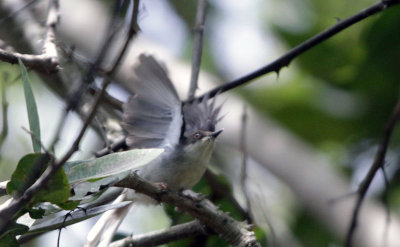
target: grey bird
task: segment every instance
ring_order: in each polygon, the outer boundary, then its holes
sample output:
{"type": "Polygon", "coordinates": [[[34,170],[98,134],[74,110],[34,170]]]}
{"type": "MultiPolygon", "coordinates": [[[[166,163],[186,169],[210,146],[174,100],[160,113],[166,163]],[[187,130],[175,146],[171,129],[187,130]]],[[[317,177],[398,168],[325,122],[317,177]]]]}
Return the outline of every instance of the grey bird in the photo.
{"type": "MultiPolygon", "coordinates": [[[[126,142],[131,149],[140,148],[163,148],[164,152],[156,159],[149,164],[138,169],[138,175],[152,182],[165,184],[171,190],[190,189],[200,180],[205,171],[214,148],[215,139],[223,130],[215,130],[215,126],[220,119],[219,115],[222,105],[215,107],[215,98],[209,104],[206,96],[201,102],[197,101],[190,104],[182,104],[174,87],[168,76],[166,69],[151,56],[145,55],[140,55],[138,65],[134,68],[135,78],[132,83],[136,92],[123,107],[124,112],[122,125],[128,134],[126,142]]],[[[100,246],[108,246],[115,232],[133,204],[104,213],[88,235],[85,247],[95,246],[101,239],[100,246]]],[[[137,194],[133,190],[126,189],[113,203],[129,200],[141,203],[155,202],[146,196],[137,194]]]]}

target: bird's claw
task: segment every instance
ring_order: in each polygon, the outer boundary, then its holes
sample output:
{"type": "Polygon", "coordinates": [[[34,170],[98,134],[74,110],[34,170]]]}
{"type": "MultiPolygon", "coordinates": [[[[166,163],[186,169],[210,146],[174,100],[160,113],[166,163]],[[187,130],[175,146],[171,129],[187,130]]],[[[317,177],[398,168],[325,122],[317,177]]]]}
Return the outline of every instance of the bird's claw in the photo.
{"type": "Polygon", "coordinates": [[[169,190],[167,184],[162,182],[158,182],[160,183],[155,183],[155,185],[156,185],[162,190],[160,191],[164,193],[167,192],[169,190]]]}

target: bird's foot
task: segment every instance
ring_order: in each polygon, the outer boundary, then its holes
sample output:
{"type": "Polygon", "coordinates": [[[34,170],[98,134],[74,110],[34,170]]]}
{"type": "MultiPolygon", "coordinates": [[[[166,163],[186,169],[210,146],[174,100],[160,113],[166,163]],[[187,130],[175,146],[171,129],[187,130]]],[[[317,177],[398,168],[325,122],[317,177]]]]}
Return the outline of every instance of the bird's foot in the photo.
{"type": "Polygon", "coordinates": [[[154,184],[157,185],[161,190],[161,192],[165,192],[164,193],[168,191],[169,190],[167,184],[162,182],[159,182],[154,184]]]}
{"type": "Polygon", "coordinates": [[[157,194],[157,198],[154,198],[159,202],[157,203],[161,203],[161,199],[162,195],[168,192],[169,190],[167,184],[162,182],[157,182],[159,183],[154,183],[158,188],[159,186],[160,191],[157,194]]]}

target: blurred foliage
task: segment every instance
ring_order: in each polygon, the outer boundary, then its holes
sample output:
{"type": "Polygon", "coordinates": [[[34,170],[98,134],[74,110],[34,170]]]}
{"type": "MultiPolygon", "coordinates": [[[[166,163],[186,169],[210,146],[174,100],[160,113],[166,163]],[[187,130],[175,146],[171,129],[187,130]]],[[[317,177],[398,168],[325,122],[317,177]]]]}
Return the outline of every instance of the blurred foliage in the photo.
{"type": "Polygon", "coordinates": [[[181,0],[170,0],[170,1],[172,5],[175,9],[176,11],[185,22],[188,26],[190,28],[194,26],[197,6],[197,1],[193,0],[185,0],[183,5],[181,0]]]}
{"type": "MultiPolygon", "coordinates": [[[[244,94],[247,99],[264,112],[269,114],[292,131],[326,153],[333,153],[339,156],[345,156],[353,146],[357,145],[366,140],[372,140],[376,143],[381,137],[383,129],[399,96],[400,40],[400,22],[399,7],[395,7],[351,27],[295,59],[294,63],[299,69],[293,81],[286,82],[279,82],[272,86],[255,91],[246,90],[244,94]],[[347,114],[333,114],[328,110],[336,107],[339,112],[349,110],[347,114]],[[327,103],[331,104],[328,108],[323,106],[327,103]],[[338,149],[339,153],[331,150],[338,149]],[[334,99],[326,100],[330,97],[334,99]]],[[[307,213],[301,213],[293,229],[296,235],[305,246],[327,246],[338,241],[307,213]]],[[[289,47],[293,47],[333,24],[332,19],[324,15],[319,15],[313,28],[301,33],[288,32],[278,27],[273,29],[289,47]]],[[[389,193],[389,204],[395,207],[395,211],[399,212],[399,182],[394,182],[389,193]]],[[[335,10],[330,12],[344,13],[345,17],[360,10],[351,6],[350,12],[347,4],[340,4],[334,1],[335,10]]],[[[313,0],[317,12],[326,13],[325,2],[313,0]]],[[[398,129],[394,134],[391,142],[391,146],[398,146],[400,138],[398,129]]],[[[341,160],[343,165],[352,161],[354,154],[347,159],[341,160]]],[[[398,181],[397,174],[392,181],[398,181]]]]}
{"type": "MultiPolygon", "coordinates": [[[[400,21],[399,8],[395,7],[379,15],[354,26],[312,49],[295,60],[296,65],[300,67],[301,71],[295,80],[271,87],[264,90],[247,92],[248,99],[261,109],[266,111],[293,131],[309,141],[317,145],[330,140],[339,141],[345,143],[349,137],[353,142],[368,138],[379,138],[383,128],[394,106],[399,94],[399,79],[398,75],[400,48],[400,33],[395,31],[399,29],[400,21]],[[359,109],[351,115],[336,117],[320,107],[318,100],[327,88],[338,89],[354,99],[361,99],[359,109]]],[[[275,28],[276,33],[287,43],[290,48],[323,30],[316,26],[305,33],[288,33],[281,29],[275,28]]],[[[327,17],[321,16],[321,23],[327,17]]],[[[344,107],[337,102],[339,106],[344,107]]]]}
{"type": "Polygon", "coordinates": [[[322,225],[313,218],[313,216],[308,213],[304,211],[303,212],[299,212],[298,216],[294,225],[293,226],[293,231],[299,239],[303,244],[305,246],[339,246],[340,242],[322,225]]]}
{"type": "MultiPolygon", "coordinates": [[[[331,158],[345,174],[349,174],[349,165],[356,155],[353,148],[368,140],[372,145],[377,143],[381,137],[383,129],[399,96],[400,40],[400,5],[380,13],[352,26],[294,59],[288,68],[284,68],[280,73],[283,74],[290,70],[290,81],[283,80],[278,76],[277,80],[256,88],[244,87],[238,92],[262,112],[267,114],[331,158]]],[[[295,12],[300,16],[299,20],[308,20],[307,26],[297,29],[279,24],[282,20],[265,18],[266,29],[272,29],[282,43],[286,44],[287,50],[292,48],[333,25],[337,22],[354,14],[376,2],[368,0],[354,2],[336,1],[305,0],[298,2],[283,0],[288,6],[301,5],[295,12]]],[[[294,232],[305,246],[327,246],[338,241],[309,214],[302,212],[297,215],[297,220],[293,227],[294,232]]],[[[394,176],[389,195],[389,203],[399,213],[400,197],[399,171],[394,176]]],[[[172,1],[178,13],[191,26],[194,6],[182,6],[172,1]]],[[[400,130],[395,130],[390,146],[397,147],[400,141],[400,130]]],[[[269,8],[275,4],[282,4],[282,0],[264,2],[265,8],[269,8]]],[[[264,82],[272,77],[264,77],[259,79],[264,82]]],[[[207,64],[212,64],[212,61],[205,60],[207,64]]],[[[362,153],[366,149],[357,149],[362,153]]]]}

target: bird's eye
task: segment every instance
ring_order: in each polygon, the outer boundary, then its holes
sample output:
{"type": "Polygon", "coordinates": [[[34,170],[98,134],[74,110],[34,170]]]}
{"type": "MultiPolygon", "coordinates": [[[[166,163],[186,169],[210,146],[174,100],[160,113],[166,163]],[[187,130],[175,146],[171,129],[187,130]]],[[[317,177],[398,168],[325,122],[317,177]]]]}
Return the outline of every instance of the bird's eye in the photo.
{"type": "Polygon", "coordinates": [[[197,132],[192,136],[196,139],[201,139],[202,136],[201,133],[197,132]]]}

